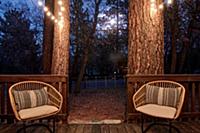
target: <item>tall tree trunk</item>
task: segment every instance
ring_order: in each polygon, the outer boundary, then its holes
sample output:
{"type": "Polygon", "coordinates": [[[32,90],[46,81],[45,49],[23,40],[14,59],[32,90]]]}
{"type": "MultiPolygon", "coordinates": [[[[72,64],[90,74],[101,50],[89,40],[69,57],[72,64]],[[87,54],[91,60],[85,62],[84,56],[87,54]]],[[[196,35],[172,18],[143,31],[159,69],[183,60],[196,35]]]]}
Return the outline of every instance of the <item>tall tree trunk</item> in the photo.
{"type": "MultiPolygon", "coordinates": [[[[69,0],[64,0],[63,2],[63,6],[65,9],[63,12],[64,19],[63,23],[63,27],[59,27],[59,25],[57,24],[55,24],[54,29],[54,34],[53,51],[52,66],[51,73],[54,74],[59,74],[64,75],[68,74],[69,60],[69,44],[70,26],[70,22],[69,17],[70,13],[69,8],[69,0]]],[[[57,3],[59,1],[55,0],[54,9],[55,7],[54,12],[56,16],[57,17],[58,17],[59,7],[57,3]]]]}
{"type": "Polygon", "coordinates": [[[174,1],[172,10],[169,11],[172,16],[169,23],[170,23],[171,33],[171,64],[170,73],[176,73],[177,59],[176,43],[176,40],[178,36],[179,32],[179,27],[178,22],[180,21],[179,16],[179,9],[177,1],[174,1]]]}
{"type": "Polygon", "coordinates": [[[90,48],[94,39],[94,37],[96,30],[97,23],[99,11],[99,7],[102,0],[94,0],[95,2],[95,8],[94,21],[93,23],[91,32],[89,32],[89,37],[87,37],[86,46],[84,52],[83,59],[80,70],[78,78],[76,85],[75,90],[76,93],[80,92],[80,88],[81,82],[83,78],[87,64],[88,60],[88,56],[89,54],[90,48]]]}
{"type": "MultiPolygon", "coordinates": [[[[189,66],[187,62],[187,59],[190,59],[188,58],[190,51],[190,46],[191,40],[192,30],[193,24],[192,26],[193,21],[190,21],[188,26],[187,33],[185,36],[185,38],[183,40],[183,47],[182,49],[180,62],[179,69],[179,73],[184,73],[184,69],[183,69],[185,65],[189,66]]],[[[194,19],[195,18],[191,19],[194,20],[194,19]]],[[[188,69],[187,72],[188,74],[188,69]]]]}
{"type": "MultiPolygon", "coordinates": [[[[129,30],[128,37],[128,74],[163,74],[164,72],[164,36],[163,15],[162,11],[158,10],[157,12],[151,12],[150,7],[150,0],[130,0],[129,3],[129,18],[128,23],[129,21],[128,30],[129,30]]],[[[130,84],[129,77],[127,80],[128,103],[127,108],[128,115],[133,113],[135,110],[132,103],[132,98],[136,88],[134,87],[138,87],[137,84],[130,84]]],[[[161,0],[157,0],[155,4],[158,4],[162,2],[161,0]]]]}
{"type": "Polygon", "coordinates": [[[190,43],[189,38],[185,37],[183,41],[183,46],[180,60],[179,68],[178,72],[180,73],[184,73],[183,69],[186,62],[187,55],[190,43]]]}
{"type": "Polygon", "coordinates": [[[175,73],[176,71],[176,64],[177,60],[176,45],[176,31],[175,33],[176,29],[175,31],[176,26],[175,28],[174,23],[172,23],[171,28],[171,37],[172,35],[171,40],[171,64],[170,73],[175,73]]]}
{"type": "MultiPolygon", "coordinates": [[[[158,10],[154,15],[151,15],[150,10],[150,0],[131,0],[129,3],[129,25],[128,30],[129,28],[128,51],[128,74],[162,74],[164,71],[164,36],[163,19],[163,15],[162,11],[158,10]]],[[[162,1],[161,0],[157,0],[157,4],[161,3],[162,1]]]]}
{"type": "Polygon", "coordinates": [[[79,74],[76,85],[75,89],[75,93],[79,93],[80,91],[81,82],[83,78],[87,64],[88,60],[89,48],[87,48],[89,47],[85,48],[83,57],[82,58],[81,66],[79,74]]]}
{"type": "MultiPolygon", "coordinates": [[[[63,12],[63,16],[64,18],[63,23],[63,27],[61,27],[57,24],[55,24],[54,29],[54,33],[53,50],[52,63],[51,72],[52,74],[61,75],[68,75],[69,67],[69,46],[70,28],[70,17],[69,4],[69,0],[63,0],[63,6],[65,9],[63,12]]],[[[68,114],[68,83],[66,83],[66,85],[61,87],[59,84],[59,91],[62,92],[63,98],[63,102],[62,111],[64,111],[60,113],[68,114]]],[[[59,7],[57,3],[58,3],[58,0],[55,0],[54,5],[54,13],[57,18],[58,18],[59,7]]]]}
{"type": "MultiPolygon", "coordinates": [[[[52,73],[51,72],[52,55],[53,47],[53,37],[54,25],[51,19],[45,15],[44,20],[44,28],[43,39],[44,37],[43,46],[43,73],[48,74],[52,73]]],[[[46,6],[50,8],[49,9],[52,13],[54,9],[54,0],[46,0],[45,3],[46,6]]]]}

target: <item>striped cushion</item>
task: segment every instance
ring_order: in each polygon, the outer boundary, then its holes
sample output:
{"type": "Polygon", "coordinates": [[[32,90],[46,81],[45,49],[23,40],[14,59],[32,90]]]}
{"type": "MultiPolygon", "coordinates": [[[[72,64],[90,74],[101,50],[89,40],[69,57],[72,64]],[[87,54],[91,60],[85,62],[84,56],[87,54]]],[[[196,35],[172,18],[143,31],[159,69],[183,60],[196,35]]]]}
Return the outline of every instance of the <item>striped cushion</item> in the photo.
{"type": "Polygon", "coordinates": [[[146,85],[146,103],[157,104],[158,102],[158,97],[159,87],[158,86],[146,85]]]}
{"type": "Polygon", "coordinates": [[[35,90],[20,91],[14,90],[13,93],[14,97],[17,107],[18,110],[34,107],[35,107],[47,104],[48,102],[48,96],[47,91],[46,89],[48,88],[43,88],[35,90]]]}
{"type": "Polygon", "coordinates": [[[176,107],[180,96],[181,89],[180,87],[176,88],[162,88],[162,86],[159,90],[158,99],[158,104],[160,105],[164,105],[174,107],[176,107]]]}
{"type": "Polygon", "coordinates": [[[178,102],[179,96],[180,98],[181,89],[180,87],[176,88],[168,88],[170,87],[166,88],[156,86],[148,85],[146,87],[146,103],[156,104],[163,105],[167,106],[176,107],[178,102]]]}

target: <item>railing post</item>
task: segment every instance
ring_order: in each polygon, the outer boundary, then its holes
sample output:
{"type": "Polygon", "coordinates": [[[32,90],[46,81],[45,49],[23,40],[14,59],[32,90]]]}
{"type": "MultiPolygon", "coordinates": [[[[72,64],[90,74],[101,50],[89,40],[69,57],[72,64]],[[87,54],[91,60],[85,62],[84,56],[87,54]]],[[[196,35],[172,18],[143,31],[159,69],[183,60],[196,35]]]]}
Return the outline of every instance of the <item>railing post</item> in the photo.
{"type": "Polygon", "coordinates": [[[87,89],[87,84],[88,82],[87,81],[88,79],[86,75],[85,77],[85,89],[87,89]]]}
{"type": "Polygon", "coordinates": [[[107,77],[105,75],[104,79],[104,83],[106,84],[104,84],[106,89],[107,89],[107,77]]]}
{"type": "Polygon", "coordinates": [[[114,87],[116,90],[116,71],[114,74],[114,87]]]}
{"type": "Polygon", "coordinates": [[[97,89],[97,76],[95,76],[95,89],[97,89]]]}
{"type": "MultiPolygon", "coordinates": [[[[5,113],[5,91],[6,91],[5,87],[5,83],[2,83],[0,87],[0,103],[1,101],[0,106],[1,104],[0,108],[1,106],[0,111],[0,115],[4,115],[5,113]]],[[[5,119],[1,118],[1,122],[4,122],[5,119]]]]}
{"type": "Polygon", "coordinates": [[[14,117],[12,117],[13,112],[12,109],[9,96],[9,88],[10,88],[12,84],[11,83],[7,83],[6,89],[7,87],[7,93],[6,97],[7,101],[6,99],[7,111],[7,115],[9,116],[7,120],[8,125],[9,124],[14,122],[14,117]]]}

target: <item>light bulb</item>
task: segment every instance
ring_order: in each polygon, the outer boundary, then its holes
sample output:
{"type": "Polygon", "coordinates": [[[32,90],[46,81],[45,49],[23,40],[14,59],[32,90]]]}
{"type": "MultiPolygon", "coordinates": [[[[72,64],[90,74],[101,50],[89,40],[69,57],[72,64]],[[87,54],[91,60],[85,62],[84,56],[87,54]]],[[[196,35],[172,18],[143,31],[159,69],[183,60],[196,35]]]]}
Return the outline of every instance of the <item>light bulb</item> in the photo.
{"type": "Polygon", "coordinates": [[[48,10],[48,8],[46,7],[44,7],[44,11],[47,12],[48,10]]]}
{"type": "Polygon", "coordinates": [[[59,21],[58,24],[61,29],[63,26],[63,21],[59,21]]]}
{"type": "Polygon", "coordinates": [[[53,20],[56,18],[53,16],[50,18],[53,20]]]}
{"type": "Polygon", "coordinates": [[[162,5],[161,3],[159,6],[159,9],[163,9],[164,7],[163,3],[162,5]]]}
{"type": "Polygon", "coordinates": [[[56,19],[53,21],[56,23],[58,23],[58,20],[56,19]]]}
{"type": "Polygon", "coordinates": [[[62,1],[60,0],[58,2],[59,5],[62,5],[62,1]]]}
{"type": "Polygon", "coordinates": [[[155,3],[155,0],[150,0],[151,3],[155,3]]]}
{"type": "Polygon", "coordinates": [[[43,5],[42,1],[38,1],[38,5],[41,6],[43,5]]]}
{"type": "Polygon", "coordinates": [[[156,5],[153,3],[151,3],[150,7],[151,5],[151,8],[154,8],[156,5]]]}
{"type": "Polygon", "coordinates": [[[64,18],[65,17],[61,16],[61,20],[64,20],[64,18]]]}
{"type": "Polygon", "coordinates": [[[167,3],[168,5],[172,4],[172,0],[168,0],[167,3]]]}
{"type": "Polygon", "coordinates": [[[61,7],[61,11],[64,11],[66,9],[63,7],[61,7]]]}
{"type": "Polygon", "coordinates": [[[51,16],[51,12],[48,11],[47,14],[47,16],[51,16]]]}
{"type": "Polygon", "coordinates": [[[58,15],[61,16],[62,16],[62,12],[59,12],[58,15]]]}

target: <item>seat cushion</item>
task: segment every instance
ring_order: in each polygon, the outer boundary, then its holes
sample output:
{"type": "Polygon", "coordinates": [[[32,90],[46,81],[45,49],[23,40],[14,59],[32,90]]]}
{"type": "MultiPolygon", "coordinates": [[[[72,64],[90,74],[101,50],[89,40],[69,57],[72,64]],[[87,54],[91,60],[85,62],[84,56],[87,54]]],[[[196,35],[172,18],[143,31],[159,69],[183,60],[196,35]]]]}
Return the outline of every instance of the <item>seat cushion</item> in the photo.
{"type": "Polygon", "coordinates": [[[168,106],[159,105],[153,104],[145,104],[147,105],[138,106],[140,107],[136,108],[136,110],[145,114],[156,117],[165,118],[173,119],[176,113],[176,108],[168,106]]]}
{"type": "Polygon", "coordinates": [[[18,112],[21,119],[26,119],[42,116],[47,115],[52,113],[56,113],[54,112],[58,111],[58,108],[54,106],[50,105],[44,105],[36,107],[25,109],[23,109],[18,112]]]}

